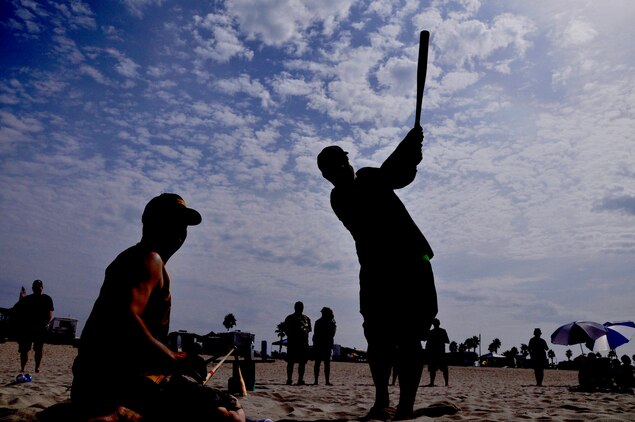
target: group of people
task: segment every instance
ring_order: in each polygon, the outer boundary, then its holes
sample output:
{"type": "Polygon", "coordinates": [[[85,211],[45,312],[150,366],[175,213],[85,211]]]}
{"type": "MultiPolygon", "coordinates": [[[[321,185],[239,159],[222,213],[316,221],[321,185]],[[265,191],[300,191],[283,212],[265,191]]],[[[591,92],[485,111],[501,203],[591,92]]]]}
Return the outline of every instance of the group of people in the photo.
{"type": "MultiPolygon", "coordinates": [[[[287,385],[293,385],[293,373],[294,363],[298,368],[298,380],[296,385],[305,385],[304,377],[306,364],[309,358],[309,335],[312,330],[310,318],[304,314],[304,304],[299,300],[294,306],[294,312],[286,317],[284,323],[285,332],[288,336],[287,343],[287,385]]],[[[325,307],[321,311],[322,317],[315,322],[315,330],[313,335],[314,385],[318,385],[321,362],[324,363],[325,384],[330,386],[330,363],[336,329],[336,325],[332,309],[325,307]]],[[[435,386],[436,371],[441,371],[444,378],[445,386],[449,386],[449,378],[448,367],[445,350],[445,345],[449,343],[447,331],[440,327],[440,320],[435,318],[432,323],[433,327],[426,336],[425,359],[428,363],[430,378],[429,386],[435,386]]],[[[399,362],[396,360],[392,368],[393,374],[392,384],[394,386],[399,373],[399,362]]]]}
{"type": "MultiPolygon", "coordinates": [[[[199,420],[241,422],[248,420],[238,400],[227,393],[204,386],[202,382],[206,374],[206,364],[200,356],[170,349],[167,344],[171,304],[171,280],[165,265],[186,241],[188,227],[201,224],[202,214],[188,206],[180,195],[165,192],[148,202],[142,216],[142,237],[138,243],[119,254],[106,270],[102,287],[82,332],[72,370],[71,400],[79,418],[94,421],[133,420],[199,420]]],[[[414,414],[413,407],[423,368],[421,341],[434,334],[430,330],[437,312],[437,299],[431,263],[434,254],[428,242],[394,191],[408,185],[414,180],[422,154],[423,131],[419,126],[411,130],[379,168],[363,168],[355,173],[348,160],[347,153],[338,146],[326,147],[317,157],[318,167],[324,177],[332,183],[331,202],[333,210],[355,241],[360,267],[360,311],[363,317],[363,330],[368,343],[368,360],[375,387],[375,399],[366,419],[394,420],[411,418],[414,414]],[[399,400],[396,408],[391,407],[388,389],[391,370],[395,364],[399,370],[399,400]]],[[[324,361],[326,384],[330,383],[330,352],[336,327],[332,312],[326,307],[316,324],[313,340],[316,351],[315,383],[324,361]]],[[[298,301],[295,313],[286,320],[290,359],[288,382],[292,379],[293,362],[305,362],[302,349],[292,347],[298,336],[304,341],[311,329],[310,318],[302,317],[303,305],[298,301]]],[[[36,370],[41,358],[41,344],[36,342],[36,370]]],[[[298,383],[303,383],[304,366],[300,364],[298,383]]],[[[28,349],[26,341],[20,348],[21,353],[28,349]]]]}
{"type": "Polygon", "coordinates": [[[579,385],[573,390],[586,392],[605,391],[632,393],[635,386],[635,381],[634,370],[631,359],[628,355],[622,355],[621,360],[605,358],[590,352],[580,363],[580,367],[578,377],[579,385]]]}
{"type": "MultiPolygon", "coordinates": [[[[304,303],[299,301],[294,304],[294,312],[286,317],[284,323],[284,329],[287,336],[287,386],[292,384],[294,363],[298,365],[298,378],[297,385],[305,385],[304,375],[306,363],[309,357],[309,334],[312,330],[310,318],[304,314],[304,303]]],[[[330,381],[330,363],[336,329],[336,324],[332,309],[324,306],[321,311],[321,316],[315,323],[315,330],[313,335],[314,379],[314,385],[318,385],[321,363],[324,363],[324,373],[326,385],[332,385],[330,381]]]]}

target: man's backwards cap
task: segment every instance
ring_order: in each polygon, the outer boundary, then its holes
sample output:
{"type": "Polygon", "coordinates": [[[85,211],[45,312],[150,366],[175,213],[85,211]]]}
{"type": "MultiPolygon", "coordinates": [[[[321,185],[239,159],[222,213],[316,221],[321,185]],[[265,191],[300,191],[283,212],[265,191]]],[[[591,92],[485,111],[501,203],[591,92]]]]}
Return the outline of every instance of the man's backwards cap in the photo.
{"type": "Polygon", "coordinates": [[[189,208],[181,196],[173,193],[163,193],[150,201],[145,208],[142,217],[142,223],[145,224],[154,221],[154,222],[169,219],[174,219],[183,221],[188,225],[197,225],[201,223],[202,218],[199,212],[191,208],[189,208]]]}
{"type": "Polygon", "coordinates": [[[317,163],[318,167],[322,173],[326,173],[334,167],[339,166],[342,162],[343,157],[345,158],[348,153],[344,151],[341,147],[333,145],[326,147],[318,154],[317,159],[317,163]]]}

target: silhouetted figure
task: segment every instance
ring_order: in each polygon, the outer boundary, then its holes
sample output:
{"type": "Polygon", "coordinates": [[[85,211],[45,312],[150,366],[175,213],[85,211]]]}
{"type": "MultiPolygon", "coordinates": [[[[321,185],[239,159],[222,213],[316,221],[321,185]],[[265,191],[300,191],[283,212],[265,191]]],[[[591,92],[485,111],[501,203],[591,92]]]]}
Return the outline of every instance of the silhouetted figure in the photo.
{"type": "Polygon", "coordinates": [[[429,361],[428,367],[430,375],[430,381],[429,386],[434,386],[436,374],[436,370],[442,370],[446,387],[449,383],[449,377],[447,361],[445,351],[445,344],[449,344],[449,339],[446,330],[440,327],[440,321],[436,317],[433,321],[433,328],[428,335],[426,345],[426,350],[429,361]]]}
{"type": "Polygon", "coordinates": [[[35,373],[39,372],[43,356],[43,346],[47,331],[48,325],[52,319],[54,307],[51,297],[43,293],[44,288],[42,280],[35,280],[32,284],[32,294],[23,296],[13,307],[13,322],[15,326],[19,348],[21,372],[25,372],[28,361],[28,353],[32,348],[34,352],[35,368],[35,373]]]}
{"type": "Polygon", "coordinates": [[[140,242],[119,254],[106,270],[104,282],[81,336],[77,357],[73,366],[72,402],[85,418],[96,417],[116,419],[117,415],[125,413],[151,421],[184,420],[245,422],[245,415],[237,400],[224,392],[203,386],[201,382],[207,373],[205,363],[199,356],[169,349],[167,345],[171,305],[171,281],[165,266],[171,256],[180,249],[187,237],[187,227],[201,223],[201,214],[187,206],[181,197],[172,193],[165,193],[152,199],[146,206],[142,216],[143,232],[140,242]],[[188,375],[198,382],[192,381],[182,375],[188,375]]]}
{"type": "Polygon", "coordinates": [[[621,358],[621,363],[616,369],[614,377],[614,381],[618,391],[623,392],[632,392],[632,388],[635,387],[635,378],[633,373],[634,369],[631,364],[632,362],[628,355],[623,355],[621,358]]]}
{"type": "Polygon", "coordinates": [[[589,353],[586,358],[581,361],[578,377],[579,381],[579,386],[571,390],[576,391],[591,392],[600,391],[609,391],[613,390],[613,374],[610,361],[608,358],[604,358],[599,354],[589,353]]]}
{"type": "Polygon", "coordinates": [[[548,362],[546,353],[548,349],[546,341],[541,338],[542,331],[537,327],[534,331],[534,336],[529,341],[528,346],[532,367],[533,367],[537,386],[541,386],[544,378],[544,369],[548,362]]]}
{"type": "Polygon", "coordinates": [[[375,387],[375,401],[367,418],[387,419],[395,412],[390,406],[388,387],[391,369],[396,358],[399,369],[400,396],[395,418],[405,419],[413,416],[413,407],[423,368],[421,342],[429,330],[432,320],[437,315],[437,300],[430,260],[433,255],[432,249],[394,190],[405,187],[415,179],[418,163],[423,159],[421,150],[423,138],[421,126],[411,131],[379,168],[362,168],[356,174],[348,160],[347,153],[337,146],[329,146],[322,150],[317,159],[322,175],[334,185],[331,195],[331,204],[335,213],[354,238],[360,266],[360,311],[364,319],[364,333],[368,343],[368,359],[375,387]]]}
{"type": "Polygon", "coordinates": [[[309,344],[308,340],[310,331],[312,331],[310,318],[303,314],[304,306],[302,302],[299,301],[294,304],[294,313],[287,316],[284,321],[285,331],[287,335],[287,384],[292,385],[293,367],[294,363],[298,363],[298,380],[297,385],[305,385],[304,377],[305,371],[305,366],[308,359],[309,344]]]}
{"type": "Polygon", "coordinates": [[[326,385],[332,385],[330,382],[330,367],[331,355],[333,347],[336,330],[336,324],[333,312],[331,308],[325,307],[321,311],[321,317],[315,322],[313,339],[314,367],[314,384],[317,385],[319,376],[321,362],[324,362],[324,372],[326,385]]]}

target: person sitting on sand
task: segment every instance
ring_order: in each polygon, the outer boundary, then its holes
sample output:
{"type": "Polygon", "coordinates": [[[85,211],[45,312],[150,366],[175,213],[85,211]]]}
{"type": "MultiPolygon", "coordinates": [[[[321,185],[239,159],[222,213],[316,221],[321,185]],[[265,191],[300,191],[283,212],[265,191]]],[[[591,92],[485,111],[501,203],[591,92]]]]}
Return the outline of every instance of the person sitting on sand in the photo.
{"type": "Polygon", "coordinates": [[[142,417],[144,421],[183,420],[245,422],[245,415],[239,403],[233,396],[202,385],[201,380],[206,376],[206,366],[201,357],[171,350],[167,345],[171,304],[171,281],[165,266],[171,256],[181,248],[187,236],[187,227],[201,223],[201,216],[196,210],[189,208],[180,196],[172,193],[165,193],[152,199],[146,206],[142,216],[143,230],[141,241],[120,254],[107,268],[103,285],[81,335],[77,356],[73,365],[73,380],[71,390],[71,401],[83,418],[99,420],[136,420],[142,417]],[[186,375],[198,381],[192,381],[186,375]]]}
{"type": "Polygon", "coordinates": [[[621,364],[616,370],[614,377],[614,381],[616,386],[618,390],[625,392],[631,391],[632,393],[632,388],[635,387],[635,378],[633,372],[633,367],[631,364],[632,362],[628,355],[624,354],[621,358],[621,364]]]}

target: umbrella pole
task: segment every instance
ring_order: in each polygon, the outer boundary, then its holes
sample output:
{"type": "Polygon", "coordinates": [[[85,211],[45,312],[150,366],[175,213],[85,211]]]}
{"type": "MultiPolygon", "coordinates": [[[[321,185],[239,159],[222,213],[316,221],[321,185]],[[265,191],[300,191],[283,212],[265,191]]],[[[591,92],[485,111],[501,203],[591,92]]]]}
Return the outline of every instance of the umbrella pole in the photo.
{"type": "Polygon", "coordinates": [[[582,347],[582,343],[579,343],[580,345],[582,355],[584,355],[584,352],[582,347]]]}

